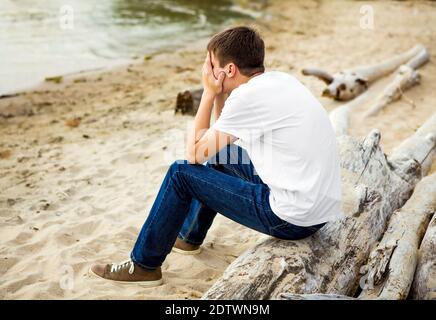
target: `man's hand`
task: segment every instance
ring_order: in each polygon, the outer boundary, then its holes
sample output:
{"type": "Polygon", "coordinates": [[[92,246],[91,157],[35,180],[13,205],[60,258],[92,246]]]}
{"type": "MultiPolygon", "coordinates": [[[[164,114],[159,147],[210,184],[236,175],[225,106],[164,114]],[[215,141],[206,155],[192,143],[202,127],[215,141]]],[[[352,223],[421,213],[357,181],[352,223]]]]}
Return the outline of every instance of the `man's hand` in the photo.
{"type": "Polygon", "coordinates": [[[198,110],[194,120],[194,127],[192,131],[188,136],[187,151],[187,159],[190,164],[200,164],[217,153],[224,146],[235,141],[236,137],[220,132],[216,130],[210,129],[210,121],[212,108],[215,101],[216,109],[216,114],[218,118],[227,95],[223,93],[223,83],[225,76],[224,71],[220,71],[217,78],[214,76],[209,51],[204,63],[202,73],[202,78],[204,89],[198,110]]]}
{"type": "Polygon", "coordinates": [[[202,82],[204,90],[204,93],[213,98],[222,92],[223,88],[223,83],[225,76],[224,71],[221,71],[218,76],[218,78],[216,78],[213,72],[212,67],[210,56],[210,52],[208,52],[202,69],[202,82]]]}

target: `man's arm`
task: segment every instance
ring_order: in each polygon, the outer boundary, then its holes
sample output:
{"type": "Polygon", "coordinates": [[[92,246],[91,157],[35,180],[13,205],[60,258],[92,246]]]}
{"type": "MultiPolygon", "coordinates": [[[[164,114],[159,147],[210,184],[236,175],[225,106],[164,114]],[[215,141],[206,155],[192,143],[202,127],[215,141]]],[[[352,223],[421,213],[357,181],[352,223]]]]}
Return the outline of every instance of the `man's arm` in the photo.
{"type": "Polygon", "coordinates": [[[220,73],[218,79],[214,78],[210,61],[210,56],[208,52],[203,68],[203,84],[204,88],[199,108],[194,120],[194,126],[188,137],[187,154],[186,156],[189,163],[194,164],[196,163],[201,164],[214,155],[223,147],[233,142],[237,139],[231,135],[226,134],[210,128],[210,121],[214,100],[220,95],[217,100],[215,115],[219,115],[224,104],[222,100],[224,97],[222,93],[222,85],[225,75],[224,73],[220,73]]]}
{"type": "Polygon", "coordinates": [[[214,117],[215,121],[218,120],[218,119],[220,116],[226,100],[228,98],[228,94],[223,93],[219,93],[215,98],[214,111],[214,117]]]}

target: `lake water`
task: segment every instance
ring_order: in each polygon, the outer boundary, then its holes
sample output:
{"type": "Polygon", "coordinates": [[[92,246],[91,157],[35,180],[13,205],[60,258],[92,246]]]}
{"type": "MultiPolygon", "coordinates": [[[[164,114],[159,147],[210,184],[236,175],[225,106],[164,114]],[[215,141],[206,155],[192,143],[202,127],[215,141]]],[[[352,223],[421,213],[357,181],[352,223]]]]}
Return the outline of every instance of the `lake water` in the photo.
{"type": "Polygon", "coordinates": [[[53,0],[37,1],[33,0],[0,0],[0,95],[21,90],[33,85],[50,76],[63,75],[79,71],[96,69],[130,62],[135,57],[142,57],[160,50],[183,45],[199,37],[206,36],[220,29],[224,24],[233,22],[237,19],[253,18],[257,15],[239,6],[237,1],[181,0],[53,0]]]}

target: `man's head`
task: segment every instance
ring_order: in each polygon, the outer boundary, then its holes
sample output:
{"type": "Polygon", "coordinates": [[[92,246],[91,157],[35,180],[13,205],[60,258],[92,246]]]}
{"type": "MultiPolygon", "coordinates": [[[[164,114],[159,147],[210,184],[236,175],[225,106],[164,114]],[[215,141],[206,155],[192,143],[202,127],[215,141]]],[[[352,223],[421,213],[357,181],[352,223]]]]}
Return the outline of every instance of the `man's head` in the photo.
{"type": "Polygon", "coordinates": [[[248,27],[236,27],[224,31],[215,35],[208,43],[207,48],[211,55],[211,61],[214,75],[217,78],[220,72],[225,72],[225,78],[223,84],[223,92],[228,93],[241,84],[247,81],[251,77],[256,74],[264,72],[264,63],[265,49],[264,42],[258,33],[254,30],[248,27]]]}

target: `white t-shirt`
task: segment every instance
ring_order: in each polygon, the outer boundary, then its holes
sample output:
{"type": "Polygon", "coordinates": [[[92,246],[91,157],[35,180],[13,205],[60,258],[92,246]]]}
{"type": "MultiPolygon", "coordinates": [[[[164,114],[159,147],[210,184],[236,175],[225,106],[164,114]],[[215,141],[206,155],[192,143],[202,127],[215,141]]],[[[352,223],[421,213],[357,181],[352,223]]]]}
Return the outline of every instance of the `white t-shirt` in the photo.
{"type": "Polygon", "coordinates": [[[283,220],[299,226],[312,226],[342,217],[340,166],[336,137],[327,113],[323,107],[305,86],[292,76],[284,72],[270,71],[254,77],[247,82],[234,89],[226,101],[219,119],[213,124],[212,128],[239,138],[238,144],[246,150],[254,166],[256,172],[270,189],[269,201],[272,211],[283,220]]]}

